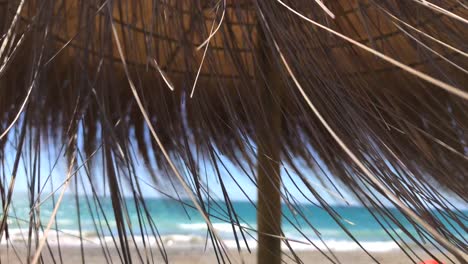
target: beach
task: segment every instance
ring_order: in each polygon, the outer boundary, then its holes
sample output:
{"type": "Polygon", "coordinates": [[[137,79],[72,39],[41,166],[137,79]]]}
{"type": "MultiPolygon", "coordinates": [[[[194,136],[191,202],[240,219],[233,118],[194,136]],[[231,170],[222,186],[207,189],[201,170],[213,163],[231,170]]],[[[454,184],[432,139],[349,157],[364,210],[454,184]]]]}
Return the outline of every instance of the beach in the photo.
{"type": "Polygon", "coordinates": [[[414,263],[418,264],[459,263],[449,252],[453,253],[463,264],[468,263],[468,118],[468,58],[468,8],[464,1],[354,1],[288,0],[262,1],[118,0],[82,1],[0,0],[0,264],[55,263],[248,263],[271,264],[288,263],[414,263]]]}
{"type": "MultiPolygon", "coordinates": [[[[158,238],[152,237],[144,239],[140,236],[128,237],[128,242],[132,263],[165,263],[165,262],[182,264],[195,263],[256,263],[256,240],[239,241],[241,250],[239,254],[235,240],[223,239],[223,245],[229,259],[223,253],[223,259],[219,259],[213,248],[212,241],[198,236],[176,235],[166,235],[158,238]],[[163,251],[157,244],[164,244],[163,251]]],[[[301,263],[295,260],[294,253],[304,263],[355,263],[360,264],[375,263],[392,264],[419,263],[423,260],[433,259],[427,253],[414,246],[407,248],[407,252],[413,251],[418,257],[411,253],[414,262],[392,242],[364,242],[360,245],[366,249],[370,256],[355,243],[347,241],[329,241],[321,244],[317,241],[313,241],[315,246],[290,241],[290,246],[295,250],[293,255],[284,242],[282,246],[283,263],[301,263]],[[326,257],[322,252],[326,253],[326,257]]],[[[123,263],[121,245],[117,236],[97,237],[93,235],[79,238],[70,231],[51,231],[47,234],[48,239],[42,251],[42,263],[68,263],[72,264],[85,263],[91,264],[110,263],[123,263]]],[[[3,238],[0,244],[0,263],[22,264],[33,258],[37,243],[44,238],[43,233],[39,233],[38,240],[33,234],[31,238],[32,250],[28,252],[28,239],[25,233],[13,229],[8,240],[3,238]]],[[[452,263],[437,250],[433,250],[434,255],[445,263],[452,263]]]]}
{"type": "MultiPolygon", "coordinates": [[[[341,222],[361,244],[354,242],[322,208],[303,204],[303,210],[309,214],[307,222],[285,206],[284,211],[283,231],[291,246],[304,263],[333,263],[319,252],[326,252],[332,260],[331,250],[336,258],[335,263],[414,263],[400,249],[398,244],[388,236],[402,236],[405,242],[399,242],[401,247],[411,247],[423,260],[432,259],[403,234],[402,230],[392,225],[392,229],[387,233],[381,226],[377,224],[368,211],[362,207],[335,206],[334,208],[341,216],[341,222]],[[366,254],[362,248],[371,253],[375,260],[366,254]]],[[[131,199],[127,203],[129,223],[125,226],[132,259],[136,263],[161,263],[164,259],[157,245],[164,244],[169,263],[218,263],[217,258],[207,232],[207,226],[196,210],[187,208],[186,212],[176,201],[161,199],[146,199],[147,206],[155,225],[151,224],[143,218],[142,225],[138,224],[138,213],[132,206],[131,199]]],[[[112,207],[109,198],[100,197],[100,210],[87,205],[85,197],[81,197],[79,215],[73,197],[66,198],[57,214],[57,219],[47,233],[48,247],[44,246],[43,253],[44,263],[54,263],[50,253],[52,252],[56,262],[60,263],[61,254],[63,263],[82,264],[81,251],[83,247],[86,263],[106,263],[108,259],[115,263],[122,263],[116,248],[120,247],[115,222],[112,218],[112,207]],[[108,250],[104,255],[101,245],[105,245],[108,250]],[[60,245],[61,251],[59,255],[58,249],[60,245]]],[[[234,205],[242,222],[238,225],[231,225],[223,212],[225,208],[212,206],[212,224],[217,234],[224,244],[233,263],[255,263],[256,237],[256,212],[252,205],[246,202],[236,202],[234,205]],[[237,250],[236,236],[241,248],[241,255],[237,250]]],[[[4,235],[0,243],[0,263],[26,263],[29,227],[27,199],[15,199],[9,217],[8,240],[4,235]]],[[[32,249],[42,239],[52,210],[52,204],[48,201],[41,206],[41,226],[36,233],[34,229],[31,236],[32,249]]],[[[287,263],[296,263],[287,246],[283,242],[283,260],[287,263]]],[[[417,233],[412,229],[407,220],[391,208],[402,224],[417,237],[417,233]]],[[[440,252],[433,249],[434,254],[440,256],[440,252]]],[[[417,263],[421,261],[415,258],[417,263]]]]}
{"type": "MultiPolygon", "coordinates": [[[[192,263],[218,263],[215,253],[211,250],[195,249],[179,249],[169,248],[166,250],[169,263],[185,264],[192,263]]],[[[398,250],[392,250],[392,251],[373,253],[372,254],[379,263],[398,264],[413,263],[404,253],[398,250]]],[[[6,251],[2,244],[0,257],[1,263],[19,264],[24,263],[27,257],[27,252],[25,248],[15,247],[16,254],[12,248],[6,251]],[[21,256],[21,260],[15,255],[21,256]]],[[[341,263],[354,263],[358,264],[377,263],[367,255],[361,251],[350,251],[348,252],[336,252],[335,255],[341,263]]],[[[62,246],[61,252],[63,263],[68,263],[73,264],[82,263],[81,250],[80,246],[62,246]]],[[[99,247],[84,247],[85,254],[84,263],[95,264],[106,263],[108,259],[103,254],[103,249],[99,247]]],[[[304,263],[332,263],[318,251],[298,251],[297,254],[304,263]]],[[[149,263],[162,263],[163,259],[156,247],[153,251],[153,260],[148,253],[148,259],[149,263]]],[[[244,252],[241,255],[245,263],[257,263],[254,250],[252,253],[244,252]]],[[[146,256],[142,255],[140,259],[135,248],[131,248],[132,262],[137,263],[147,262],[146,256]]],[[[122,263],[114,247],[109,249],[110,256],[112,256],[112,262],[117,263],[122,263]]],[[[238,252],[230,250],[231,259],[231,263],[242,263],[238,252]]],[[[44,263],[53,263],[53,259],[50,256],[49,249],[44,249],[43,258],[44,263]]],[[[57,247],[51,248],[54,253],[55,260],[60,263],[57,247]]],[[[284,263],[296,263],[291,257],[283,256],[284,263]]],[[[430,259],[426,255],[424,259],[430,259]]]]}

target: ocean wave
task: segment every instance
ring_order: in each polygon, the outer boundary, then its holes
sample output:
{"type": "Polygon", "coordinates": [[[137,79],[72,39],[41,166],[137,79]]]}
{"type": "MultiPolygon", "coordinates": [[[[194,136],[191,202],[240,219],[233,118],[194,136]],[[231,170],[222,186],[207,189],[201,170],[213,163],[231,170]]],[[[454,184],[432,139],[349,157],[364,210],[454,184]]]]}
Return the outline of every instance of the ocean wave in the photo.
{"type": "MultiPolygon", "coordinates": [[[[195,223],[187,224],[183,223],[185,224],[179,224],[177,225],[179,229],[183,230],[194,231],[206,231],[208,228],[206,223],[195,223]]],[[[229,223],[212,223],[213,226],[216,231],[226,233],[232,233],[233,231],[233,225],[229,223]]],[[[249,229],[251,228],[246,225],[240,225],[244,228],[249,229]]],[[[234,226],[236,230],[239,230],[239,227],[235,225],[236,226],[234,226]]],[[[252,226],[253,229],[256,226],[252,226]]]]}
{"type": "MultiPolygon", "coordinates": [[[[47,241],[53,245],[59,243],[63,246],[78,246],[82,243],[86,246],[98,246],[102,243],[109,245],[113,245],[114,241],[118,244],[118,236],[99,236],[93,232],[83,233],[81,239],[77,230],[62,230],[58,232],[50,229],[47,236],[47,241]]],[[[206,243],[206,236],[194,235],[169,234],[160,237],[148,236],[149,237],[135,236],[134,240],[137,245],[142,245],[144,241],[146,245],[157,246],[162,243],[165,247],[174,249],[195,248],[211,247],[211,242],[206,243]]],[[[340,251],[357,251],[362,249],[357,243],[352,241],[336,240],[313,240],[311,244],[303,239],[297,239],[298,242],[291,240],[290,245],[294,250],[301,251],[315,251],[318,249],[325,251],[330,250],[335,252],[340,251]]],[[[372,242],[362,242],[361,245],[364,249],[370,252],[384,252],[397,249],[398,245],[392,241],[374,241],[372,242]]],[[[248,248],[253,249],[257,248],[257,243],[255,239],[239,240],[239,244],[234,239],[223,239],[222,242],[228,249],[237,249],[238,244],[242,249],[248,248]]],[[[19,229],[10,229],[8,243],[23,243],[28,240],[27,230],[19,229]]],[[[228,226],[232,230],[229,224],[214,224],[219,228],[227,230],[228,226]]],[[[186,226],[186,228],[202,228],[201,225],[194,225],[186,226]]],[[[7,243],[7,240],[3,236],[1,244],[7,243]]],[[[39,231],[39,239],[43,238],[43,233],[39,231]]],[[[288,247],[283,243],[283,249],[288,251],[288,247]]],[[[33,242],[35,238],[35,234],[33,232],[33,242]]]]}
{"type": "MultiPolygon", "coordinates": [[[[360,246],[356,242],[352,241],[334,240],[326,240],[322,241],[318,240],[319,241],[312,241],[312,244],[308,242],[306,243],[290,242],[292,248],[299,251],[313,251],[319,249],[325,251],[328,249],[335,252],[344,251],[357,251],[362,250],[360,246]]],[[[365,241],[360,243],[361,247],[370,252],[385,252],[394,250],[398,249],[398,245],[392,241],[379,241],[365,242],[365,241]]]]}

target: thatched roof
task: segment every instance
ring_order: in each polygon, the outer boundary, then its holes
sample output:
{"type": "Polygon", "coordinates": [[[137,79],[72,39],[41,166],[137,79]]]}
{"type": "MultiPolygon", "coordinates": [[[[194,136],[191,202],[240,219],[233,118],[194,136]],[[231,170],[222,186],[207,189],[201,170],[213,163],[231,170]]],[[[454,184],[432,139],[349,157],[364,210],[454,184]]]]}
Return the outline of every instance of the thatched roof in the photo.
{"type": "MultiPolygon", "coordinates": [[[[262,141],[256,135],[256,126],[269,127],[262,98],[268,96],[281,106],[282,130],[275,138],[282,149],[282,162],[296,168],[296,160],[302,160],[317,174],[312,177],[299,170],[295,172],[306,178],[321,178],[320,167],[314,158],[319,157],[335,177],[364,203],[381,209],[378,214],[386,214],[384,207],[368,188],[388,197],[382,186],[436,230],[448,242],[441,247],[466,253],[466,241],[455,236],[436,219],[429,207],[436,206],[465,230],[462,218],[440,192],[446,192],[465,201],[468,197],[466,176],[468,169],[468,104],[467,45],[468,41],[467,8],[458,1],[326,1],[323,8],[321,1],[148,1],[26,1],[23,7],[18,1],[8,1],[0,7],[0,112],[0,133],[14,121],[17,126],[24,120],[28,126],[39,128],[44,137],[53,137],[58,145],[66,142],[69,155],[77,148],[84,148],[88,156],[104,141],[120,165],[129,166],[133,161],[121,156],[120,147],[126,154],[134,138],[149,170],[165,168],[168,164],[157,143],[146,136],[148,127],[130,87],[134,87],[162,144],[179,166],[188,168],[187,176],[197,179],[197,152],[212,153],[217,149],[240,167],[247,168],[255,162],[253,142],[262,141]],[[262,91],[259,87],[271,87],[272,78],[281,84],[281,91],[262,91]],[[312,20],[315,24],[296,14],[289,7],[312,20]],[[77,137],[83,139],[84,146],[77,146],[77,137]],[[19,17],[15,17],[18,6],[22,7],[19,17]],[[14,119],[21,109],[22,119],[14,119]],[[152,154],[159,164],[151,164],[152,154]],[[369,178],[370,172],[381,185],[369,178]],[[361,44],[352,43],[339,33],[361,44]]],[[[7,137],[3,137],[0,142],[4,147],[7,137]]],[[[325,178],[325,185],[334,185],[325,178]]]]}

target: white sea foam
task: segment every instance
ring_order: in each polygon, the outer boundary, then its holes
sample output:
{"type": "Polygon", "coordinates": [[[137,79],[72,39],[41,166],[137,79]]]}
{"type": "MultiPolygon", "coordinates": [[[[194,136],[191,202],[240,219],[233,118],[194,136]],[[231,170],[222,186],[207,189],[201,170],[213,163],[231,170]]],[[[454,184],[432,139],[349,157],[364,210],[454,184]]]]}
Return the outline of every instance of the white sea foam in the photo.
{"type": "MultiPolygon", "coordinates": [[[[80,236],[79,231],[75,230],[64,230],[66,229],[58,231],[50,230],[47,235],[47,241],[51,244],[55,244],[59,242],[62,245],[67,245],[74,246],[80,245],[80,236]]],[[[28,241],[28,228],[22,229],[8,229],[9,240],[6,239],[6,233],[2,236],[1,244],[12,243],[24,243],[28,241]]],[[[85,244],[96,243],[94,235],[90,232],[82,232],[81,238],[85,244]]],[[[44,237],[44,233],[40,230],[37,234],[34,230],[31,234],[31,241],[36,241],[36,235],[39,240],[44,237]]]]}
{"type": "MultiPolygon", "coordinates": [[[[296,250],[307,251],[312,250],[317,250],[317,248],[321,250],[327,250],[327,248],[333,251],[354,251],[361,250],[361,248],[356,242],[352,241],[329,240],[324,242],[320,241],[312,241],[314,245],[308,242],[305,244],[294,242],[290,242],[292,248],[296,250]]],[[[372,242],[360,242],[361,246],[366,250],[370,252],[384,252],[394,250],[398,248],[398,246],[395,242],[391,241],[374,241],[372,242]]]]}
{"type": "Polygon", "coordinates": [[[191,230],[195,231],[202,230],[206,230],[207,228],[207,224],[205,223],[194,223],[192,224],[179,224],[178,227],[185,230],[191,230]]]}
{"type": "MultiPolygon", "coordinates": [[[[312,241],[314,245],[309,242],[300,243],[298,242],[289,242],[291,247],[296,251],[315,251],[319,249],[323,251],[327,251],[327,246],[329,250],[334,252],[353,251],[357,251],[362,250],[356,242],[350,241],[337,241],[331,240],[329,241],[325,241],[325,245],[322,241],[312,241]]],[[[361,245],[364,249],[370,252],[385,252],[394,250],[398,248],[398,246],[395,242],[391,241],[377,241],[375,242],[362,242],[361,245]]],[[[237,244],[235,240],[225,240],[224,243],[227,247],[233,249],[237,248],[237,244]]],[[[257,248],[257,242],[252,239],[246,241],[250,249],[254,249],[257,248]]],[[[239,244],[242,249],[246,249],[246,243],[243,241],[239,241],[239,244]]],[[[288,250],[287,244],[283,243],[282,246],[283,250],[288,250]]]]}
{"type": "MultiPolygon", "coordinates": [[[[147,237],[135,236],[134,239],[137,245],[142,244],[144,240],[147,245],[156,246],[162,242],[166,248],[202,248],[206,246],[211,247],[211,242],[206,243],[206,236],[170,234],[159,237],[147,237]]],[[[352,241],[338,240],[326,240],[325,244],[319,240],[313,240],[314,245],[302,239],[298,239],[302,243],[298,242],[290,241],[290,244],[293,249],[299,251],[314,251],[318,249],[326,251],[327,248],[333,251],[354,251],[361,250],[358,244],[352,241]]],[[[59,232],[52,230],[48,233],[47,239],[50,244],[55,245],[59,242],[63,246],[80,246],[80,239],[79,232],[75,230],[62,230],[59,232]]],[[[362,242],[361,246],[369,252],[384,252],[394,250],[398,248],[397,244],[392,241],[376,241],[374,242],[362,242]]],[[[118,237],[105,236],[100,238],[91,232],[82,234],[82,241],[85,246],[99,246],[101,242],[112,246],[114,239],[118,245],[118,237]]],[[[28,233],[28,229],[10,229],[9,234],[10,238],[8,243],[23,243],[27,241],[28,233]]],[[[250,238],[245,241],[239,238],[239,246],[243,249],[247,248],[246,242],[251,250],[257,248],[257,242],[250,238]]],[[[235,240],[231,239],[224,239],[223,242],[226,247],[232,249],[237,249],[237,244],[235,240]]],[[[218,225],[219,230],[225,230],[229,229],[232,233],[231,225],[218,225]]],[[[193,224],[185,228],[192,229],[197,227],[201,229],[201,225],[193,224]]],[[[39,239],[43,238],[43,233],[39,231],[39,239]]],[[[3,237],[1,244],[7,243],[5,237],[3,237]]],[[[283,249],[288,250],[287,246],[283,243],[283,249]]],[[[32,241],[35,241],[35,236],[33,231],[32,241]]]]}
{"type": "MultiPolygon", "coordinates": [[[[207,224],[205,223],[194,223],[192,224],[179,224],[178,227],[183,230],[194,231],[206,231],[207,229],[207,224]]],[[[221,232],[228,233],[232,233],[233,229],[232,224],[228,223],[212,223],[213,226],[216,231],[221,232]]],[[[239,227],[235,225],[235,229],[239,231],[239,227]]],[[[251,229],[246,226],[248,225],[241,225],[244,227],[249,229],[251,229]]],[[[255,226],[251,227],[255,229],[255,226]]]]}

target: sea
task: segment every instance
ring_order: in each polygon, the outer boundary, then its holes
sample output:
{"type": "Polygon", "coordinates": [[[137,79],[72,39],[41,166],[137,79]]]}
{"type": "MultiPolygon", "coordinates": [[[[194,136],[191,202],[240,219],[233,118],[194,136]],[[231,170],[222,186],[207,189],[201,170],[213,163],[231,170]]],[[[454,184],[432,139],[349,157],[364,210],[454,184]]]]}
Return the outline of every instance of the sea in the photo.
{"type": "MultiPolygon", "coordinates": [[[[189,200],[177,200],[162,198],[145,198],[145,207],[135,205],[135,198],[124,198],[127,213],[122,214],[126,223],[125,230],[129,236],[133,236],[132,243],[144,243],[156,245],[162,241],[166,247],[186,248],[209,247],[213,245],[210,237],[215,235],[221,239],[225,246],[232,248],[242,247],[252,249],[256,248],[256,206],[247,201],[233,201],[229,205],[220,201],[213,201],[204,203],[212,224],[216,232],[210,234],[204,219],[189,200]],[[233,208],[230,215],[228,208],[233,208]]],[[[339,205],[331,207],[337,217],[332,217],[321,207],[311,204],[299,204],[292,208],[284,203],[282,225],[285,238],[295,250],[319,250],[349,251],[366,249],[371,252],[389,251],[399,248],[391,236],[398,238],[412,244],[400,227],[381,217],[374,218],[375,209],[370,210],[360,206],[345,206],[339,205]],[[380,225],[379,221],[385,226],[387,231],[380,225]]],[[[102,243],[114,243],[118,233],[111,198],[103,196],[98,199],[84,196],[65,195],[58,210],[49,232],[44,233],[58,197],[42,197],[43,201],[36,201],[38,214],[31,214],[29,197],[26,195],[14,197],[8,216],[9,243],[23,243],[28,240],[29,222],[39,223],[31,217],[39,215],[40,223],[36,225],[39,231],[31,233],[39,237],[48,236],[48,243],[59,243],[63,245],[77,246],[83,243],[87,246],[98,246],[102,243]]],[[[405,217],[395,209],[390,208],[390,213],[417,238],[420,236],[405,217]]],[[[466,240],[466,233],[455,227],[451,227],[456,235],[466,240]]],[[[468,210],[459,212],[467,225],[468,210]]],[[[7,243],[3,237],[1,243],[7,243]]]]}

